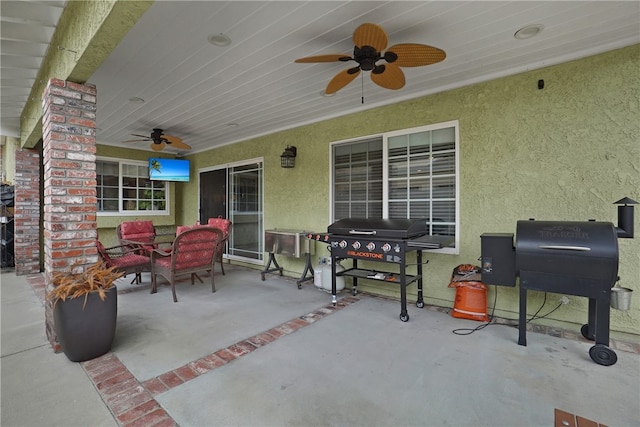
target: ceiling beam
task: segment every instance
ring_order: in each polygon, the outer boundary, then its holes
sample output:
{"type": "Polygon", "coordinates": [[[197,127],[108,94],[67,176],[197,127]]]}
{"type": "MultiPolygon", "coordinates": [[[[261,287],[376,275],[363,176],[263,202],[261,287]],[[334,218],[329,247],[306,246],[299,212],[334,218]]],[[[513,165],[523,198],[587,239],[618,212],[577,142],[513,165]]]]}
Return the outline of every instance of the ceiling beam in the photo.
{"type": "Polygon", "coordinates": [[[121,40],[153,3],[153,0],[132,1],[124,0],[107,0],[103,1],[68,1],[63,11],[42,64],[20,118],[21,125],[20,142],[21,147],[33,148],[42,136],[42,94],[49,80],[53,78],[84,84],[108,56],[121,40]]]}

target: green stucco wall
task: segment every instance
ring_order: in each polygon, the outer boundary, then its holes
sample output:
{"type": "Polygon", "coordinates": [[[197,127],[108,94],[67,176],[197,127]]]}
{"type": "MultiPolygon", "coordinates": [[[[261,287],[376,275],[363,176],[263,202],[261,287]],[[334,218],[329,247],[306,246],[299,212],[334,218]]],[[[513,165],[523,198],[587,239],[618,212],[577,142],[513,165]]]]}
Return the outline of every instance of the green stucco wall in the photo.
{"type": "MultiPolygon", "coordinates": [[[[516,220],[532,218],[543,220],[595,220],[616,222],[616,207],[611,203],[625,196],[640,200],[640,133],[639,129],[640,45],[600,55],[367,111],[258,138],[190,156],[194,170],[257,157],[264,157],[265,228],[288,228],[323,231],[329,223],[329,142],[453,120],[460,120],[461,249],[459,255],[426,254],[425,281],[426,302],[451,308],[455,290],[447,287],[452,269],[462,263],[479,263],[481,234],[487,232],[515,233],[516,220]],[[295,169],[280,169],[279,157],[286,145],[298,146],[295,169]],[[537,89],[538,79],[545,79],[544,90],[537,89]]],[[[611,330],[637,334],[640,327],[640,235],[633,239],[619,239],[621,285],[635,290],[629,311],[612,310],[611,330]]],[[[586,323],[587,298],[570,297],[570,302],[541,323],[586,323]]],[[[499,287],[495,315],[516,319],[518,310],[517,288],[499,287]]],[[[198,206],[198,179],[177,190],[178,206],[198,206]]],[[[365,280],[359,283],[359,289],[398,296],[397,289],[365,280]]],[[[280,258],[288,275],[299,276],[304,268],[300,260],[280,258]]],[[[197,218],[197,208],[180,210],[175,219],[180,223],[194,223],[197,218]]],[[[532,315],[542,303],[542,293],[530,292],[528,311],[532,315]]],[[[560,295],[551,295],[541,315],[556,307],[560,295]]],[[[496,288],[491,285],[488,296],[489,306],[493,304],[496,288]]],[[[410,298],[415,298],[415,284],[408,288],[410,298]]],[[[324,252],[323,246],[316,245],[316,255],[324,252]]]]}

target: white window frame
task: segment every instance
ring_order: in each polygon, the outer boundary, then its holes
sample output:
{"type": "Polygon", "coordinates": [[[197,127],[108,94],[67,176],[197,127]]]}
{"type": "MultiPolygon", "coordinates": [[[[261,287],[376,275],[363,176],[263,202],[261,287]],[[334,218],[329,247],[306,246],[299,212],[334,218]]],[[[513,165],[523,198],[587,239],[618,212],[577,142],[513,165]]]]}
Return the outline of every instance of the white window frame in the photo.
{"type": "Polygon", "coordinates": [[[429,252],[459,255],[461,234],[460,223],[460,153],[459,120],[455,120],[435,124],[370,135],[357,138],[331,142],[329,153],[330,174],[329,193],[330,200],[329,207],[329,217],[332,224],[335,220],[334,213],[335,209],[334,202],[335,170],[334,157],[334,152],[335,146],[347,144],[355,144],[360,142],[377,138],[382,138],[382,154],[383,158],[382,165],[383,205],[383,218],[388,218],[389,210],[389,163],[388,142],[389,138],[423,132],[432,131],[445,128],[454,128],[455,141],[455,231],[454,246],[435,250],[429,250],[429,252]]]}
{"type": "Polygon", "coordinates": [[[97,216],[107,217],[120,216],[162,216],[170,214],[170,183],[166,181],[164,190],[165,192],[165,210],[123,210],[123,165],[140,166],[148,168],[148,161],[138,161],[134,160],[110,157],[100,157],[96,157],[96,161],[108,162],[113,163],[118,163],[118,211],[103,211],[97,210],[97,216]]]}

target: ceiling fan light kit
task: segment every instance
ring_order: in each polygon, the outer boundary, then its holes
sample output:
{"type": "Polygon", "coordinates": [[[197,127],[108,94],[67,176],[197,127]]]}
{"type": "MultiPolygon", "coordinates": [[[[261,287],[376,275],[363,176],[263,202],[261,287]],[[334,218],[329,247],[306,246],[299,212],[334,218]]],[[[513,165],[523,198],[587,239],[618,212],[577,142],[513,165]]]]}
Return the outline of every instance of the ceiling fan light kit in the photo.
{"type": "Polygon", "coordinates": [[[334,94],[352,81],[363,71],[371,71],[370,76],[374,83],[386,89],[397,90],[403,87],[406,83],[404,74],[400,67],[414,67],[430,65],[442,61],[446,58],[446,53],[442,50],[431,46],[414,43],[398,44],[390,47],[383,53],[387,47],[388,41],[387,33],[379,26],[371,23],[365,23],[356,28],[353,34],[354,48],[353,57],[337,54],[331,54],[314,56],[296,59],[296,63],[342,62],[355,61],[358,65],[342,71],[333,77],[327,86],[324,94],[329,95],[334,94]]]}

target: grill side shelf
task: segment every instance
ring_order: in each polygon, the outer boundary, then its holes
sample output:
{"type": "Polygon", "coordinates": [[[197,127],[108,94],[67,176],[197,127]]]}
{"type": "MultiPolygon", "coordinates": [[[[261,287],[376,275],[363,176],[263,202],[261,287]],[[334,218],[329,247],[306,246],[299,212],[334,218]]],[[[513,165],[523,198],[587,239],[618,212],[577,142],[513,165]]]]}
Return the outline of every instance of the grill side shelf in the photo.
{"type": "MultiPolygon", "coordinates": [[[[399,273],[395,273],[375,270],[354,268],[350,268],[336,273],[336,276],[345,276],[354,277],[360,279],[365,279],[390,283],[400,284],[401,280],[399,273]],[[382,277],[378,276],[382,274],[382,277]]],[[[406,275],[405,280],[406,280],[405,285],[406,286],[420,279],[422,275],[406,275]]]]}

